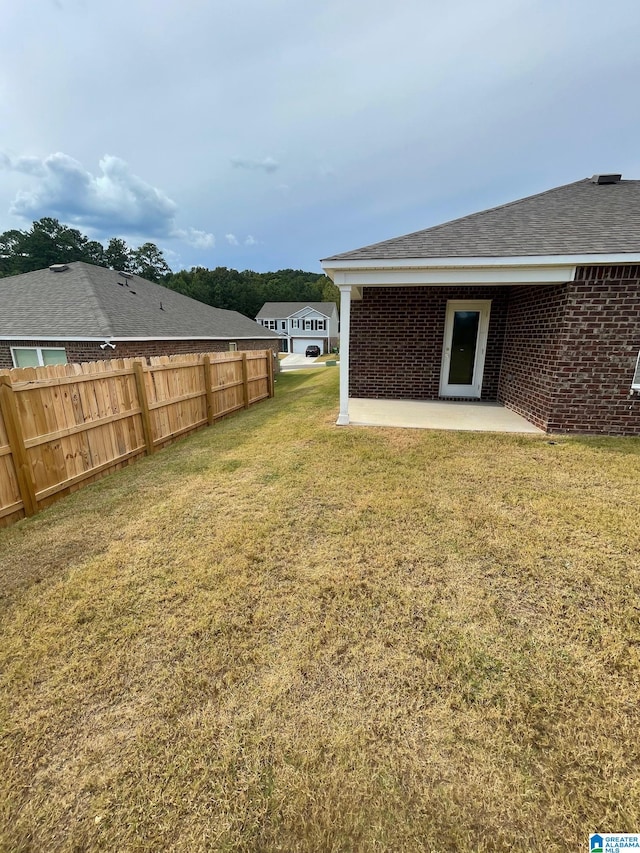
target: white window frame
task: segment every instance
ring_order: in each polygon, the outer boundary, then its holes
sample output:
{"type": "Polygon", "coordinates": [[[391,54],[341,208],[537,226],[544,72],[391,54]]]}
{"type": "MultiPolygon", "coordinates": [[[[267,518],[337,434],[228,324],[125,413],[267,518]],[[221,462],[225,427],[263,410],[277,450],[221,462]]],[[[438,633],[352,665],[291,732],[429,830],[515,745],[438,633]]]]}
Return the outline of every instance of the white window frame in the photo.
{"type": "Polygon", "coordinates": [[[30,350],[35,351],[38,359],[38,366],[46,366],[43,359],[42,352],[45,351],[61,351],[65,353],[65,363],[68,363],[66,351],[65,347],[42,347],[20,346],[10,347],[12,359],[14,367],[18,367],[15,354],[15,350],[30,350]]]}
{"type": "Polygon", "coordinates": [[[631,387],[633,391],[640,392],[640,351],[638,355],[635,369],[631,387]]]}
{"type": "Polygon", "coordinates": [[[238,342],[229,342],[229,351],[231,352],[235,352],[238,350],[237,343],[238,342]]]}

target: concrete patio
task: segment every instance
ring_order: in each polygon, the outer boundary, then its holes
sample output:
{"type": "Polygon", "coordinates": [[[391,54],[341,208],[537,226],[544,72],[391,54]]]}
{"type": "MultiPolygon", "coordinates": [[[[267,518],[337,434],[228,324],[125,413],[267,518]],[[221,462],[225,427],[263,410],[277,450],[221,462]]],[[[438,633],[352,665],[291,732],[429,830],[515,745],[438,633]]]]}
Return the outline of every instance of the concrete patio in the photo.
{"type": "Polygon", "coordinates": [[[415,401],[379,399],[349,398],[350,424],[355,425],[450,430],[524,433],[544,435],[544,432],[519,415],[498,403],[491,402],[415,401]]]}

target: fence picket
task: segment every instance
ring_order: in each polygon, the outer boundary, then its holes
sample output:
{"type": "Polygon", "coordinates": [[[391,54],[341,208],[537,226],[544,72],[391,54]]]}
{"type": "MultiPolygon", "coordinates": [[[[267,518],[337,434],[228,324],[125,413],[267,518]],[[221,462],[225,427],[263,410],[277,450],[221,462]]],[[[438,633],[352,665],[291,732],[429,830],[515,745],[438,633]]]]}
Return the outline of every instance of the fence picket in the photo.
{"type": "Polygon", "coordinates": [[[114,359],[109,361],[30,368],[0,370],[0,527],[14,522],[24,515],[31,515],[58,498],[155,450],[186,434],[273,395],[272,354],[268,351],[213,353],[152,358],[148,367],[138,359],[114,359]]]}

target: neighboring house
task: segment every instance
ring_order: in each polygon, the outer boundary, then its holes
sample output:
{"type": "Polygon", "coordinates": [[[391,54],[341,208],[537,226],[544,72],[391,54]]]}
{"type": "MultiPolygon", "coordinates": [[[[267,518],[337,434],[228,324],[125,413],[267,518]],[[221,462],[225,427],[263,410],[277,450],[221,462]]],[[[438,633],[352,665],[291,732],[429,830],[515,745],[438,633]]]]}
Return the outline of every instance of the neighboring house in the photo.
{"type": "Polygon", "coordinates": [[[426,400],[434,399],[499,401],[546,431],[640,435],[640,181],[622,180],[620,175],[599,175],[408,235],[327,258],[321,263],[341,292],[341,392],[339,424],[349,423],[349,397],[426,400]]]}
{"type": "Polygon", "coordinates": [[[255,320],[264,327],[277,333],[281,338],[281,348],[282,352],[304,353],[308,345],[319,345],[322,353],[330,352],[332,348],[338,346],[339,337],[338,312],[334,302],[268,302],[262,307],[255,320]]]}
{"type": "Polygon", "coordinates": [[[230,350],[278,349],[277,335],[237,312],[214,308],[132,274],[119,272],[81,262],[74,262],[20,275],[0,279],[0,368],[20,367],[70,362],[94,361],[107,358],[149,356],[230,350]]]}

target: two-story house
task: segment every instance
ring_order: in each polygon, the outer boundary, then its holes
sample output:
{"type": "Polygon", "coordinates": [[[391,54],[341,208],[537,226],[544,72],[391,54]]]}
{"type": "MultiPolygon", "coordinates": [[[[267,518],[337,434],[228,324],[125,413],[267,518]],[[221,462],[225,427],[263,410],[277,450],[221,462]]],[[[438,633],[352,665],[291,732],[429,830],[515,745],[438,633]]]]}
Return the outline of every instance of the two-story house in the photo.
{"type": "Polygon", "coordinates": [[[280,336],[281,352],[304,353],[308,345],[318,345],[323,353],[330,352],[332,348],[338,346],[339,336],[339,328],[337,306],[332,302],[267,302],[256,316],[256,322],[280,336]]]}

